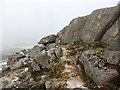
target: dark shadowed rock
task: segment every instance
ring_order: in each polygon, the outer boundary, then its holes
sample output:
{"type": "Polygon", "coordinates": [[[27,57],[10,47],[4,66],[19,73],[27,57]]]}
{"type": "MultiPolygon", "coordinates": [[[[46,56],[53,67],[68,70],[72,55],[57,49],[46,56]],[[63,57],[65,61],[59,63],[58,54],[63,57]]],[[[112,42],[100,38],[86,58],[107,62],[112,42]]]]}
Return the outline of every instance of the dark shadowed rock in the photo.
{"type": "Polygon", "coordinates": [[[45,45],[49,43],[54,43],[56,39],[57,36],[55,35],[51,35],[47,36],[41,39],[38,43],[39,44],[44,44],[45,45]]]}
{"type": "Polygon", "coordinates": [[[116,79],[119,75],[118,73],[115,69],[111,69],[105,66],[106,61],[102,59],[101,59],[94,54],[96,53],[92,50],[90,50],[83,52],[83,53],[79,60],[80,60],[80,61],[84,66],[85,73],[98,85],[100,86],[104,86],[108,85],[106,86],[115,85],[110,81],[114,81],[116,80],[115,77],[116,79]]]}
{"type": "Polygon", "coordinates": [[[37,57],[35,57],[35,61],[39,64],[40,64],[42,68],[47,68],[47,67],[49,64],[49,58],[46,50],[43,50],[40,54],[39,53],[37,57]]]}

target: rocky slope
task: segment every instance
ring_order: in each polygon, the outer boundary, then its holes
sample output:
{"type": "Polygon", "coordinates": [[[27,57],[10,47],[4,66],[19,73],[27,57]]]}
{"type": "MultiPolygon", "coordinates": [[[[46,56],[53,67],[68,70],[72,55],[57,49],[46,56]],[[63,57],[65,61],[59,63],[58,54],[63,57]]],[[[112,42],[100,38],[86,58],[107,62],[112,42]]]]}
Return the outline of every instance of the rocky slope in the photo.
{"type": "Polygon", "coordinates": [[[105,8],[93,11],[93,13],[89,15],[83,17],[79,17],[72,20],[69,25],[64,28],[59,32],[55,35],[49,35],[45,37],[42,38],[32,49],[24,50],[18,52],[17,51],[15,55],[11,55],[8,59],[6,67],[5,64],[2,69],[2,73],[0,75],[0,87],[3,88],[9,88],[13,89],[20,88],[30,88],[34,89],[36,88],[44,90],[44,89],[49,88],[60,89],[69,88],[67,89],[81,88],[84,90],[90,90],[95,89],[95,90],[99,88],[102,90],[116,90],[120,89],[120,56],[119,58],[120,52],[120,35],[119,31],[120,31],[119,27],[120,11],[119,5],[116,5],[118,6],[107,8],[105,8]]]}

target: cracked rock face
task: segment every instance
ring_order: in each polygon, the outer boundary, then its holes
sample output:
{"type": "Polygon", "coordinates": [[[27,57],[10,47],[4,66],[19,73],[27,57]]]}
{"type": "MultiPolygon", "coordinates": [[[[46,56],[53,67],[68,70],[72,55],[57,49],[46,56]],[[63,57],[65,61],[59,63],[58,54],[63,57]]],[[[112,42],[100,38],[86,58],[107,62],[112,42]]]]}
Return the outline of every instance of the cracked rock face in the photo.
{"type": "Polygon", "coordinates": [[[58,34],[57,40],[56,38],[56,43],[58,43],[59,45],[59,43],[63,44],[67,44],[73,42],[77,42],[81,40],[80,37],[81,30],[84,28],[84,25],[87,19],[87,16],[83,17],[79,17],[72,20],[69,25],[65,27],[59,32],[58,32],[57,36],[58,34]]]}
{"type": "MultiPolygon", "coordinates": [[[[73,42],[80,42],[82,41],[88,43],[94,42],[95,38],[99,32],[104,26],[112,17],[114,14],[114,12],[118,10],[118,9],[117,5],[116,7],[106,8],[93,11],[93,13],[87,16],[83,17],[79,17],[72,20],[69,25],[64,28],[59,32],[57,33],[58,37],[56,41],[57,42],[61,43],[62,44],[67,44],[73,42]]],[[[113,39],[114,38],[115,38],[118,33],[119,28],[118,25],[118,20],[105,34],[102,39],[102,42],[106,43],[110,43],[113,39]]]]}
{"type": "Polygon", "coordinates": [[[79,60],[84,66],[85,73],[98,85],[101,86],[113,85],[112,81],[116,80],[114,79],[117,78],[119,76],[118,72],[114,69],[109,68],[106,66],[105,65],[106,61],[101,59],[94,54],[96,53],[92,50],[87,50],[89,51],[84,51],[82,55],[79,60]]]}

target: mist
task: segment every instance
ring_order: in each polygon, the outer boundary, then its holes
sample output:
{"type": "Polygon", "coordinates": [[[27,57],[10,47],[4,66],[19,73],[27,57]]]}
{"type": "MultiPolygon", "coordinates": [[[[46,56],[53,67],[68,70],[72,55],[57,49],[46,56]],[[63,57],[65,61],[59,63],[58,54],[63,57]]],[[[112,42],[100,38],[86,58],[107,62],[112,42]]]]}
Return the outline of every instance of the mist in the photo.
{"type": "Polygon", "coordinates": [[[50,34],[55,34],[61,30],[64,26],[68,25],[71,20],[79,16],[84,16],[89,14],[94,10],[100,8],[102,8],[114,6],[118,3],[119,0],[104,0],[98,1],[92,0],[88,2],[87,0],[82,1],[82,2],[78,0],[0,0],[0,43],[1,46],[0,51],[10,48],[17,48],[28,47],[32,46],[38,42],[41,38],[50,34]]]}

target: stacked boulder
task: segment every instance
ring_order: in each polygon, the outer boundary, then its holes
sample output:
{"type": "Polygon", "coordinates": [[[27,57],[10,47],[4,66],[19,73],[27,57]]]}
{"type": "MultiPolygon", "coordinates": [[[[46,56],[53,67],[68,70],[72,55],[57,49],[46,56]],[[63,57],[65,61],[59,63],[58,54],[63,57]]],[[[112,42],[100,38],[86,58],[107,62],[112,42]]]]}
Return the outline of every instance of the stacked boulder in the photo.
{"type": "Polygon", "coordinates": [[[61,56],[62,58],[62,49],[56,45],[55,40],[56,42],[56,37],[58,36],[55,35],[49,35],[41,39],[38,43],[38,45],[34,46],[29,53],[29,56],[32,61],[32,64],[31,65],[33,69],[33,71],[39,71],[45,68],[49,68],[48,67],[51,61],[52,62],[54,60],[56,60],[60,58],[61,56]]]}

